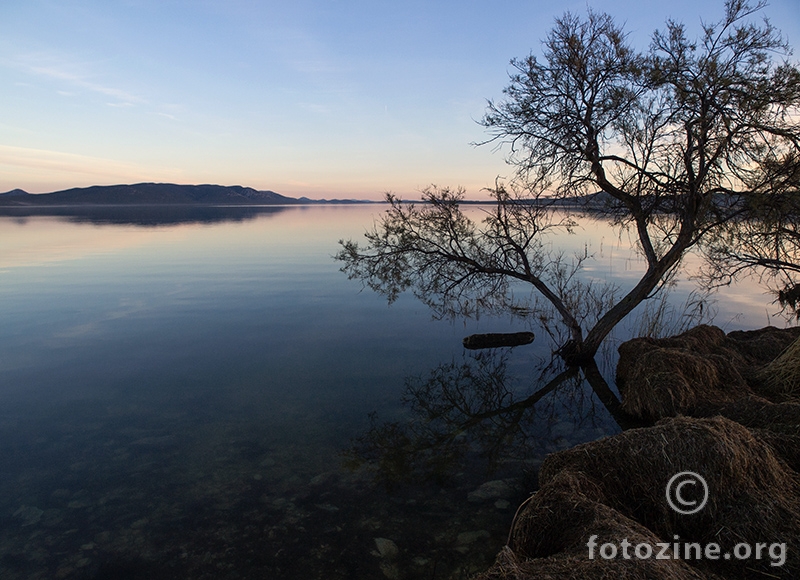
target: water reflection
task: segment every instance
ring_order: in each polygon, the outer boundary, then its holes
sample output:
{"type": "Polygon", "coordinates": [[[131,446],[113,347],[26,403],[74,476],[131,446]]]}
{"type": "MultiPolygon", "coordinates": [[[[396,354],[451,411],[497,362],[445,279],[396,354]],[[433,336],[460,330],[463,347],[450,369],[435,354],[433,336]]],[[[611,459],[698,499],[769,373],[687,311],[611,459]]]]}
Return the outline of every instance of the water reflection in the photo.
{"type": "Polygon", "coordinates": [[[97,206],[74,206],[33,208],[29,207],[0,207],[0,215],[16,218],[17,223],[24,224],[28,218],[36,216],[52,216],[64,218],[70,222],[103,225],[130,225],[148,227],[182,224],[208,224],[228,222],[241,222],[271,215],[276,215],[289,209],[296,209],[296,206],[205,206],[164,205],[160,206],[115,206],[111,207],[97,206]]]}
{"type": "MultiPolygon", "coordinates": [[[[357,237],[382,208],[373,206],[271,208],[254,219],[183,222],[152,228],[123,211],[102,222],[76,216],[0,216],[0,578],[7,580],[122,578],[144,580],[215,577],[294,579],[401,578],[463,578],[488,568],[505,541],[515,508],[532,491],[539,462],[548,453],[621,430],[612,386],[594,380],[586,369],[557,381],[562,369],[547,366],[547,342],[481,353],[477,359],[463,352],[460,341],[466,334],[530,329],[512,321],[488,318],[455,325],[430,319],[429,312],[408,296],[391,306],[343,277],[331,258],[340,237],[357,237]],[[405,446],[386,464],[401,475],[409,464],[418,485],[395,484],[391,494],[368,473],[342,471],[337,453],[356,436],[372,466],[390,446],[389,434],[405,446]],[[394,541],[400,555],[381,555],[375,540],[394,541]],[[367,434],[386,435],[384,446],[371,444],[367,434]],[[397,424],[395,433],[379,431],[386,421],[397,424]],[[372,426],[366,417],[377,409],[372,426]]],[[[593,275],[623,280],[637,264],[600,224],[588,221],[584,234],[597,253],[593,275]]],[[[734,302],[729,288],[721,308],[747,314],[736,327],[763,325],[764,298],[742,285],[734,302]]],[[[564,243],[584,244],[576,235],[564,243]]]]}
{"type": "Polygon", "coordinates": [[[397,484],[432,481],[445,486],[468,464],[474,465],[478,458],[487,476],[515,464],[521,466],[541,458],[549,450],[541,444],[559,439],[574,444],[604,434],[637,426],[637,422],[622,411],[619,399],[594,362],[580,367],[567,368],[557,359],[522,377],[510,367],[513,348],[495,348],[466,354],[462,361],[441,364],[424,376],[408,378],[401,400],[407,411],[407,416],[399,420],[380,422],[372,415],[370,428],[356,439],[345,455],[351,467],[365,467],[381,482],[391,488],[397,484]],[[564,413],[571,415],[568,422],[563,420],[564,413]]]}

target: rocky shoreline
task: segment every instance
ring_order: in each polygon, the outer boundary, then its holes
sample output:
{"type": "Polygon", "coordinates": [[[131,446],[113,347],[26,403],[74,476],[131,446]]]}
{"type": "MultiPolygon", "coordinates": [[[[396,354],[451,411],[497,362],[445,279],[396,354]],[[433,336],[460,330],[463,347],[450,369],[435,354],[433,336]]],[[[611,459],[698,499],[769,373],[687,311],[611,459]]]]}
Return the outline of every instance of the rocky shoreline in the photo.
{"type": "MultiPolygon", "coordinates": [[[[595,578],[702,580],[800,577],[800,401],[796,388],[800,364],[799,329],[767,328],[755,331],[726,333],[715,327],[702,326],[668,339],[635,339],[621,345],[617,376],[624,411],[649,425],[552,454],[545,459],[539,474],[540,489],[521,506],[507,542],[490,571],[480,576],[480,580],[595,578]],[[707,486],[706,503],[698,512],[681,514],[670,507],[666,490],[676,473],[700,474],[707,486]]],[[[688,504],[696,505],[703,498],[686,495],[688,504]]],[[[697,491],[697,481],[683,491],[697,491]]]]}

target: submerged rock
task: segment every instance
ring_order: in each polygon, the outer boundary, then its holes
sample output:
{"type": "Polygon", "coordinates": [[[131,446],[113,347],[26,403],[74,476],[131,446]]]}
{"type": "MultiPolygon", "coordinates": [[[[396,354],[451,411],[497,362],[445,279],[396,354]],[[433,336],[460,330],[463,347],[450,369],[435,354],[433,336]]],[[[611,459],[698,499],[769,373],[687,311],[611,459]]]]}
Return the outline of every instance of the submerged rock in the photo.
{"type": "Polygon", "coordinates": [[[461,546],[468,545],[472,544],[481,539],[487,539],[491,537],[488,531],[484,530],[479,530],[477,531],[465,532],[458,534],[457,540],[457,544],[461,546]]]}
{"type": "Polygon", "coordinates": [[[492,500],[508,498],[513,495],[514,491],[513,487],[505,480],[494,480],[483,484],[475,490],[469,493],[467,498],[469,502],[476,503],[492,500]]]}
{"type": "Polygon", "coordinates": [[[399,554],[399,549],[394,541],[384,538],[374,538],[374,540],[379,556],[389,560],[393,560],[397,558],[399,554]]]}
{"type": "Polygon", "coordinates": [[[30,506],[22,505],[13,513],[12,517],[21,521],[21,525],[24,527],[37,524],[41,520],[44,510],[34,506],[30,506]]]}

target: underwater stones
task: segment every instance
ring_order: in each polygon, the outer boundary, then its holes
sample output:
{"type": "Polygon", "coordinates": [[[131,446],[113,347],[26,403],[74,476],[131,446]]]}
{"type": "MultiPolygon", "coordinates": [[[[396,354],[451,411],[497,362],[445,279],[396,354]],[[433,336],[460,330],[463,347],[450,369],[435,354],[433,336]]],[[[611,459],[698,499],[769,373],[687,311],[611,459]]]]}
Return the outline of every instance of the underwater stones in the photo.
{"type": "Polygon", "coordinates": [[[374,538],[374,540],[377,550],[380,557],[392,560],[396,558],[399,554],[399,549],[394,541],[386,538],[380,538],[374,538]]]}
{"type": "Polygon", "coordinates": [[[384,538],[373,538],[378,552],[373,551],[373,555],[378,555],[381,559],[379,566],[383,574],[391,580],[398,580],[401,576],[400,571],[395,561],[399,555],[399,549],[394,541],[384,538]]]}
{"type": "Polygon", "coordinates": [[[496,508],[502,511],[509,509],[510,505],[509,501],[505,499],[500,499],[494,502],[495,509],[496,508]]]}
{"type": "Polygon", "coordinates": [[[468,494],[467,498],[470,503],[479,503],[490,500],[509,498],[515,492],[511,485],[505,480],[495,480],[486,482],[476,489],[468,494]]]}
{"type": "Polygon", "coordinates": [[[479,540],[483,539],[487,539],[491,537],[488,531],[484,530],[480,530],[476,531],[464,532],[458,534],[457,541],[457,545],[464,546],[472,544],[479,540]]]}
{"type": "Polygon", "coordinates": [[[576,425],[570,421],[562,421],[557,423],[550,428],[549,432],[552,437],[561,438],[567,438],[574,434],[576,429],[576,425]]]}
{"type": "Polygon", "coordinates": [[[329,487],[337,485],[341,479],[340,474],[334,471],[331,471],[322,473],[312,478],[309,482],[309,486],[313,488],[325,487],[329,487]]]}
{"type": "Polygon", "coordinates": [[[340,508],[329,503],[326,503],[322,504],[314,504],[316,505],[314,506],[320,510],[331,513],[335,513],[339,511],[340,508]]]}
{"type": "Polygon", "coordinates": [[[34,525],[40,521],[45,511],[35,506],[31,506],[21,505],[12,515],[13,518],[20,520],[23,527],[34,525]]]}

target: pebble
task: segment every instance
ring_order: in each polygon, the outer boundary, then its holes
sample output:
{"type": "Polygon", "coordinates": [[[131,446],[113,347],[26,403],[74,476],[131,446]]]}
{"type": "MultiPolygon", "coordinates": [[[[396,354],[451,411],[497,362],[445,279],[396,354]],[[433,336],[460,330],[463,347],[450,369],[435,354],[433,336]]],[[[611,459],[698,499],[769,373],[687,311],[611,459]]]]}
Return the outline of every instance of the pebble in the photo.
{"type": "Polygon", "coordinates": [[[400,580],[401,574],[399,569],[396,564],[384,561],[380,563],[380,568],[383,574],[390,580],[400,580]]]}
{"type": "Polygon", "coordinates": [[[457,541],[458,545],[461,546],[471,544],[481,539],[489,538],[490,536],[489,532],[485,530],[481,530],[477,531],[465,532],[458,534],[457,541]]]}
{"type": "Polygon", "coordinates": [[[468,494],[468,502],[477,503],[493,499],[504,498],[510,497],[513,493],[513,488],[504,480],[496,480],[487,482],[468,494]]]}
{"type": "Polygon", "coordinates": [[[373,538],[380,557],[392,560],[396,558],[399,554],[399,549],[395,542],[389,539],[383,538],[373,538]]]}
{"type": "Polygon", "coordinates": [[[13,513],[12,517],[22,520],[22,527],[27,526],[34,525],[40,521],[44,511],[34,506],[27,506],[23,505],[13,513]]]}

